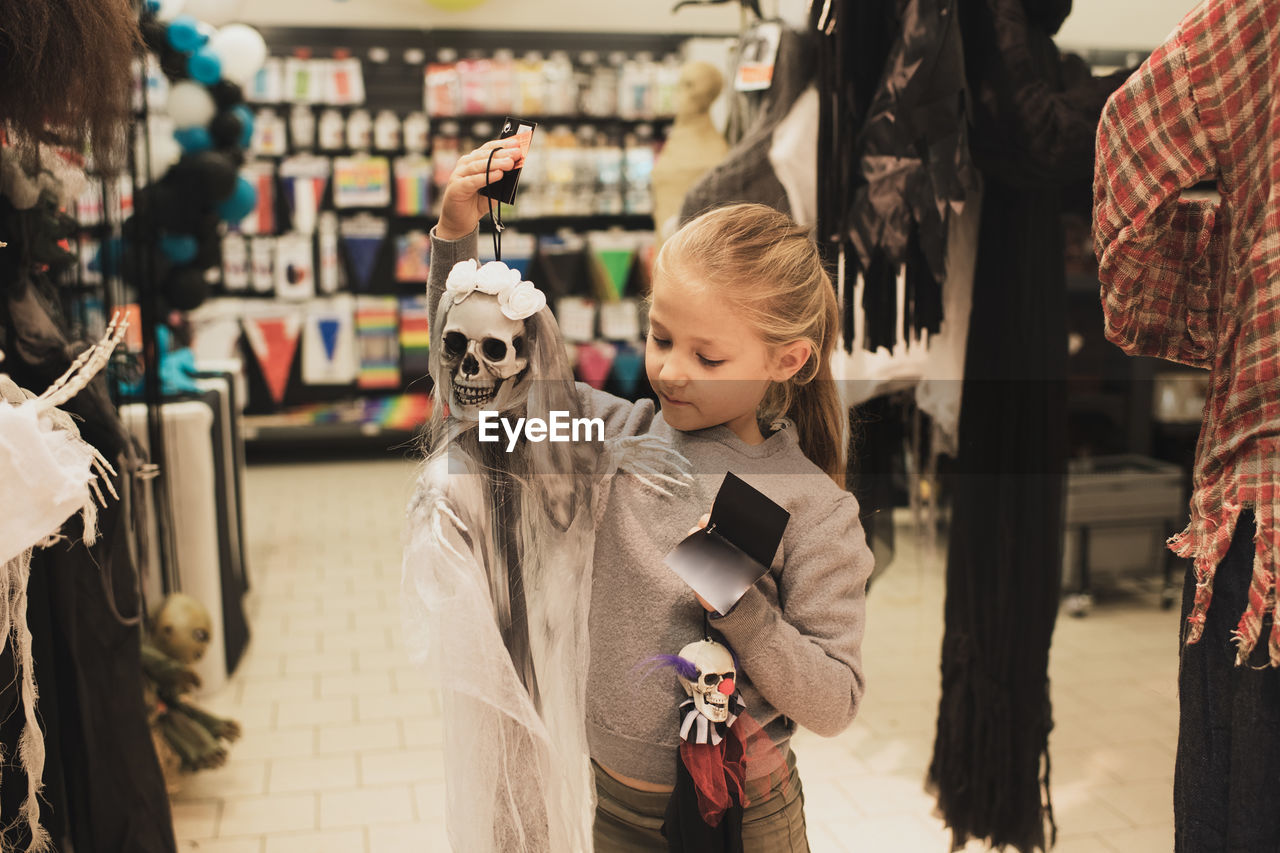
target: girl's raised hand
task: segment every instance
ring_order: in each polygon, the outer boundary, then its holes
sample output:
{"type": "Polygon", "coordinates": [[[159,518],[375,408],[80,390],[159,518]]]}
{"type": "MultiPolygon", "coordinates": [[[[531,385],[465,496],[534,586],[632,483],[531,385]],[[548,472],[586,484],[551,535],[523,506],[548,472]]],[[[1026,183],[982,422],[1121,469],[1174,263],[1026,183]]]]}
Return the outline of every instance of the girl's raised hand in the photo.
{"type": "Polygon", "coordinates": [[[515,137],[488,142],[460,158],[447,184],[442,198],[440,219],[436,228],[436,236],[442,239],[455,240],[470,234],[488,211],[489,200],[478,192],[487,184],[500,180],[504,173],[520,165],[520,146],[515,137]],[[497,149],[490,162],[490,153],[497,149]]]}

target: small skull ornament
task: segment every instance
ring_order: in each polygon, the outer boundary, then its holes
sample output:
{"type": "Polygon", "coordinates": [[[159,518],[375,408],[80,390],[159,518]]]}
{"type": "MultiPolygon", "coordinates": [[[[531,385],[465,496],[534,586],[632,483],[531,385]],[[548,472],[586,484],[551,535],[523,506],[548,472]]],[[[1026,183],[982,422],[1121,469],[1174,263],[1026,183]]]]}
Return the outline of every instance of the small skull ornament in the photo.
{"type": "Polygon", "coordinates": [[[212,621],[208,612],[200,602],[189,595],[175,593],[166,598],[155,620],[152,641],[156,648],[187,666],[193,665],[202,659],[211,643],[212,621]]]}
{"type": "Polygon", "coordinates": [[[441,337],[444,352],[442,361],[449,377],[449,407],[454,416],[475,420],[481,407],[502,411],[511,409],[518,403],[521,381],[528,364],[524,321],[510,319],[502,313],[497,296],[476,292],[450,308],[441,337]]]}
{"type": "Polygon", "coordinates": [[[687,693],[693,698],[697,710],[710,721],[718,723],[727,721],[729,711],[729,699],[736,690],[736,667],[733,656],[726,647],[712,640],[704,639],[687,645],[680,651],[679,656],[693,663],[697,669],[697,681],[691,681],[681,676],[679,680],[687,693]]]}

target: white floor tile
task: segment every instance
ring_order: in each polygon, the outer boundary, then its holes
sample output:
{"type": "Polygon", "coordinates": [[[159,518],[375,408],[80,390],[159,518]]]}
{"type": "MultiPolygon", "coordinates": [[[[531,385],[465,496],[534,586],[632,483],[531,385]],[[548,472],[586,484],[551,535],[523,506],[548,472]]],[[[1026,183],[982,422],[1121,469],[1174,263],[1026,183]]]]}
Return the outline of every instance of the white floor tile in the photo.
{"type": "MultiPolygon", "coordinates": [[[[407,460],[258,466],[248,471],[248,541],[253,582],[253,645],[216,706],[218,711],[251,723],[226,768],[192,777],[174,805],[181,850],[229,853],[446,851],[439,692],[430,675],[410,662],[400,639],[399,602],[401,522],[415,467],[407,460]]],[[[1155,595],[1118,584],[1085,619],[1059,618],[1049,666],[1056,727],[1051,740],[1055,809],[1062,835],[1055,853],[1139,853],[1171,849],[1169,797],[1176,730],[1177,614],[1159,609],[1155,595]]],[[[828,740],[801,731],[794,741],[804,785],[810,840],[814,853],[946,853],[951,841],[922,786],[934,739],[944,592],[942,550],[924,551],[902,527],[895,560],[870,593],[863,656],[869,687],[860,716],[845,734],[828,740]]],[[[964,853],[983,849],[974,841],[964,853]]]]}

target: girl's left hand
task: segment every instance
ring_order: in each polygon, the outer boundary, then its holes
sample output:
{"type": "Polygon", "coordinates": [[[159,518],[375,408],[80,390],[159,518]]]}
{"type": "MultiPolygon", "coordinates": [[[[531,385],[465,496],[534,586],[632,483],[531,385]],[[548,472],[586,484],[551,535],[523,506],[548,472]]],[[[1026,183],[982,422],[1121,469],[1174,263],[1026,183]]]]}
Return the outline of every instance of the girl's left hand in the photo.
{"type": "MultiPolygon", "coordinates": [[[[704,514],[698,521],[697,525],[689,530],[685,537],[693,534],[706,527],[709,522],[710,514],[704,514]]],[[[695,596],[702,607],[707,611],[711,613],[717,613],[718,611],[704,599],[695,592],[695,596]]]]}

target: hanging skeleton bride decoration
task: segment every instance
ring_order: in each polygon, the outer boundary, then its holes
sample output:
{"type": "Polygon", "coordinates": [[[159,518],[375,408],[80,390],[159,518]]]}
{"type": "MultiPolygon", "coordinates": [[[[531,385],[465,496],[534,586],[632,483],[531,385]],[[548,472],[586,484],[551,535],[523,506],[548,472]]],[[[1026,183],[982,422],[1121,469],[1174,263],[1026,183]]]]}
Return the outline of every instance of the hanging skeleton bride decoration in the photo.
{"type": "Polygon", "coordinates": [[[646,436],[589,442],[521,441],[481,442],[477,425],[481,411],[492,411],[509,421],[520,418],[549,420],[553,411],[576,417],[582,409],[559,329],[542,292],[503,263],[466,260],[452,268],[441,292],[430,292],[434,332],[429,366],[435,385],[429,449],[411,502],[404,572],[407,641],[418,657],[431,657],[440,676],[444,709],[449,836],[454,850],[524,852],[591,850],[593,788],[585,734],[587,627],[595,521],[609,477],[622,470],[661,490],[679,485],[687,473],[668,444],[646,436]]]}
{"type": "Polygon", "coordinates": [[[28,794],[20,813],[27,822],[31,836],[29,851],[48,850],[50,835],[39,825],[39,798],[45,751],[35,707],[37,694],[32,661],[32,636],[27,623],[27,590],[33,549],[53,544],[63,523],[78,511],[83,517],[83,540],[90,545],[96,540],[97,504],[107,505],[102,488],[118,499],[112,480],[116,472],[99,452],[82,439],[71,417],[59,408],[79,392],[103,368],[123,336],[127,325],[114,318],[104,337],[82,355],[39,397],[19,387],[6,373],[0,372],[0,513],[0,649],[11,640],[20,673],[25,725],[16,750],[28,782],[28,794]]]}

